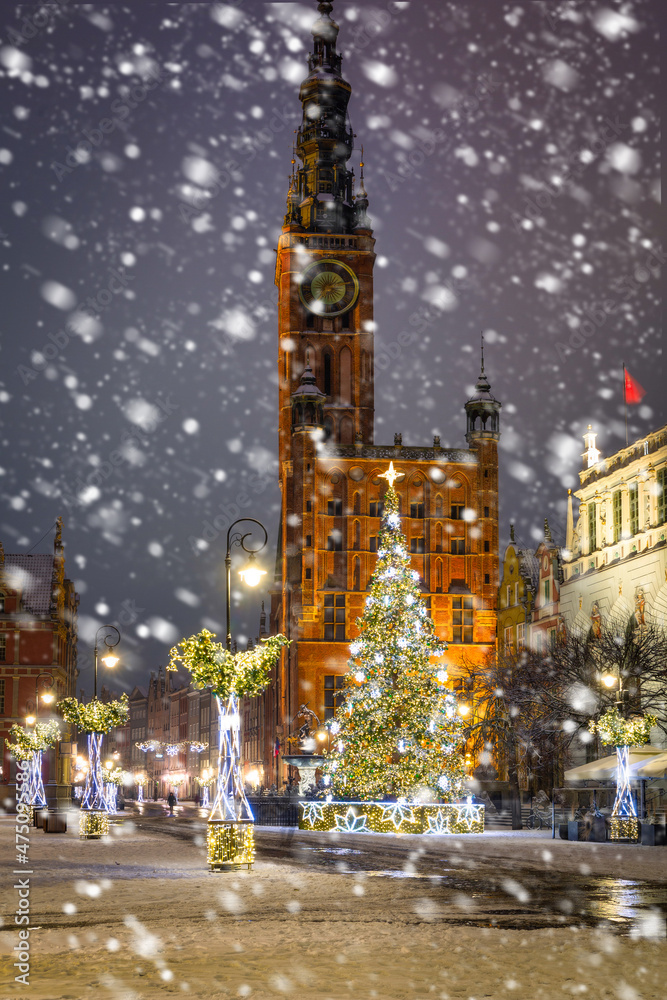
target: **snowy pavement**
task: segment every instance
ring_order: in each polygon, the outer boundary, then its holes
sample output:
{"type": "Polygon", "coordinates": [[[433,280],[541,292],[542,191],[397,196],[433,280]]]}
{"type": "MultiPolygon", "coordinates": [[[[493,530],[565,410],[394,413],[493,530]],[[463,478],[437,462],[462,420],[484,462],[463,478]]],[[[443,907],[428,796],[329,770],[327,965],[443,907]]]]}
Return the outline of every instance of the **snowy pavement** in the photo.
{"type": "Polygon", "coordinates": [[[258,861],[252,873],[210,874],[206,868],[202,824],[187,816],[147,821],[144,830],[129,816],[104,842],[78,842],[75,822],[66,836],[30,832],[31,971],[29,988],[13,983],[11,950],[18,939],[12,916],[17,906],[10,816],[0,819],[0,853],[2,872],[2,1000],[76,1000],[90,996],[135,1000],[165,996],[274,998],[292,996],[314,1000],[428,998],[537,997],[547,999],[584,995],[598,1000],[662,1000],[667,972],[665,932],[665,850],[552,841],[543,833],[501,833],[451,838],[346,835],[344,840],[290,830],[258,829],[258,861]]]}

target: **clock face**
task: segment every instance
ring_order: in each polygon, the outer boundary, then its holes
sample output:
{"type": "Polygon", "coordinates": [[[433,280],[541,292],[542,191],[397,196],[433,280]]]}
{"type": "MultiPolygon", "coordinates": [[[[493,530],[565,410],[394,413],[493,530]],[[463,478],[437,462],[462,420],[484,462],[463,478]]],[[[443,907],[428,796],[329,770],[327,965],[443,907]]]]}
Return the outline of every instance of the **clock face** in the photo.
{"type": "Polygon", "coordinates": [[[306,308],[313,313],[328,317],[338,316],[350,309],[356,301],[359,291],[358,279],[351,268],[339,261],[332,259],[322,259],[312,263],[302,272],[299,291],[301,300],[306,308]]]}

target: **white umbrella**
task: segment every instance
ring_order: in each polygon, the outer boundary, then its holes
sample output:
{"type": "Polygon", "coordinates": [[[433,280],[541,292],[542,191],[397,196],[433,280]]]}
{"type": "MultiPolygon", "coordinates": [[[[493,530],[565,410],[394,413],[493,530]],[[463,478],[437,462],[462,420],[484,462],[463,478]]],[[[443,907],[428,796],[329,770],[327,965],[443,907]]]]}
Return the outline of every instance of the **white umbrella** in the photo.
{"type": "MultiPolygon", "coordinates": [[[[612,781],[616,779],[617,756],[614,754],[589,763],[578,766],[565,771],[564,777],[566,782],[592,781],[612,781]]],[[[629,762],[631,769],[635,766],[641,766],[648,763],[652,759],[658,757],[667,758],[667,755],[663,749],[649,746],[629,748],[629,762]]]]}
{"type": "Polygon", "coordinates": [[[633,776],[644,779],[647,778],[667,778],[667,752],[663,751],[659,755],[641,763],[633,769],[633,776]]]}

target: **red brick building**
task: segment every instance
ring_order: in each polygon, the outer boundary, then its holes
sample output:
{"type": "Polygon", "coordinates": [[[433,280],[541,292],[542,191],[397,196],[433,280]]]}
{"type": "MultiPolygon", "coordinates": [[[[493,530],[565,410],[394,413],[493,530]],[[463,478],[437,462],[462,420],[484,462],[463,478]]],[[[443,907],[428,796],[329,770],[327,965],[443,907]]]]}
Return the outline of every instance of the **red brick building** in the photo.
{"type": "MultiPolygon", "coordinates": [[[[13,797],[14,766],[6,749],[9,730],[14,723],[25,725],[28,715],[43,721],[54,715],[55,701],[76,694],[77,623],[78,597],[71,581],[65,577],[65,561],[62,540],[62,519],[58,518],[53,554],[5,554],[0,544],[0,740],[2,744],[2,771],[0,795],[13,797]],[[48,705],[41,698],[46,692],[55,695],[54,701],[48,705]]],[[[64,739],[56,750],[46,753],[43,775],[49,805],[69,797],[70,767],[72,744],[64,739]]],[[[64,737],[69,733],[65,723],[60,727],[64,737]]]]}
{"type": "MultiPolygon", "coordinates": [[[[473,397],[465,404],[467,448],[442,448],[438,437],[425,447],[404,447],[400,433],[389,446],[374,444],[374,353],[373,310],[375,247],[362,171],[358,186],[348,165],[355,142],[347,111],[352,88],[341,76],[341,57],[337,51],[338,27],[330,17],[331,3],[320,3],[320,18],[313,27],[314,44],[300,95],[303,111],[283,228],[277,249],[280,483],[282,494],[281,530],[269,628],[294,640],[283,654],[270,688],[245,715],[244,725],[264,737],[256,755],[262,759],[262,782],[280,786],[287,775],[273,749],[295,731],[294,717],[303,702],[324,719],[333,713],[368,584],[376,562],[377,539],[386,481],[379,478],[391,460],[405,477],[397,483],[404,529],[438,635],[451,643],[448,661],[453,678],[460,659],[479,660],[495,642],[498,575],[498,476],[499,402],[492,396],[483,365],[473,397]]],[[[415,338],[412,330],[396,338],[405,352],[415,338]]]]}

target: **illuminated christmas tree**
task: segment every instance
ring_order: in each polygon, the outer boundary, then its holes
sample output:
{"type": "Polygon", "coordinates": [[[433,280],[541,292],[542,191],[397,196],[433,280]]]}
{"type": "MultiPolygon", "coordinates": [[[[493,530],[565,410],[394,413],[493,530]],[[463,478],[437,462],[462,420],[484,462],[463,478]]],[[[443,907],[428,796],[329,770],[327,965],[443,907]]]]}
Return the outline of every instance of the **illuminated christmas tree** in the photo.
{"type": "Polygon", "coordinates": [[[455,698],[446,688],[447,670],[430,660],[443,655],[448,646],[435,636],[434,625],[421,598],[418,573],[411,569],[410,558],[399,515],[399,498],[392,485],[398,474],[392,465],[384,476],[389,482],[378,541],[378,558],[363,616],[356,621],[361,633],[352,645],[344,701],[329,724],[333,743],[323,767],[325,782],[334,795],[369,800],[391,796],[412,801],[452,800],[461,794],[464,776],[462,720],[458,717],[455,698]]]}

